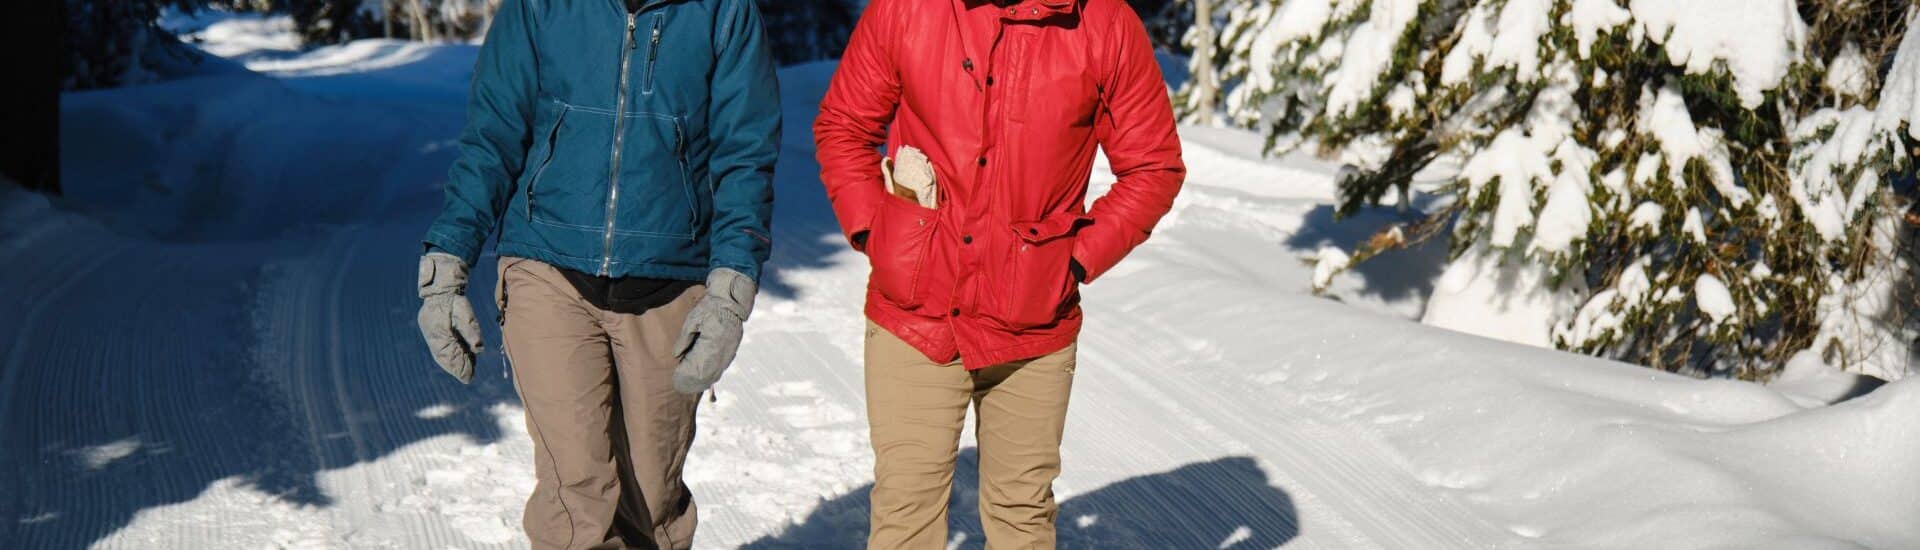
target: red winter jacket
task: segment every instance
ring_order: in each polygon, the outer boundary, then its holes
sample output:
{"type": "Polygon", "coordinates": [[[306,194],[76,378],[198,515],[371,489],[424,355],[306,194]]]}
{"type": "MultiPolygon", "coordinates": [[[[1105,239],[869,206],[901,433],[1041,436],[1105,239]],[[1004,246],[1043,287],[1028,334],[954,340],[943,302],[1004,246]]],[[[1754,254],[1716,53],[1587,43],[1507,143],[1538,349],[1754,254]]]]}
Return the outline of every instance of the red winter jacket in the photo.
{"type": "Polygon", "coordinates": [[[1081,324],[1077,286],[1105,273],[1145,239],[1171,205],[1185,177],[1171,107],[1144,25],[1123,0],[1026,0],[1007,7],[985,0],[872,0],[862,15],[824,98],[814,128],[821,177],[841,227],[855,248],[867,253],[872,267],[865,311],[868,317],[936,361],[960,359],[969,370],[1047,354],[1074,342],[1081,324]],[[909,144],[925,152],[936,168],[939,208],[926,209],[886,192],[879,167],[883,141],[889,151],[909,144]],[[1119,182],[1089,209],[1084,204],[1097,145],[1105,150],[1119,182]],[[1083,268],[1086,281],[1074,281],[1073,262],[1083,268]]]}

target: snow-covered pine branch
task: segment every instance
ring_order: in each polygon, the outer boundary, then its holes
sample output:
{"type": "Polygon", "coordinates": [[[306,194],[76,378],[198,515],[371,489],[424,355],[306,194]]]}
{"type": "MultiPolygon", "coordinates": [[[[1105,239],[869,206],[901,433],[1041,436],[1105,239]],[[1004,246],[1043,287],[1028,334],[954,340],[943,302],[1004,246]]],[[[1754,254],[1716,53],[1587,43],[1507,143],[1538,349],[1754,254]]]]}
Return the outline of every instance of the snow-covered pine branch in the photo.
{"type": "MultiPolygon", "coordinates": [[[[1459,168],[1437,191],[1443,197],[1426,226],[1451,223],[1454,260],[1438,284],[1426,322],[1697,374],[1766,378],[1790,362],[1820,362],[1895,379],[1907,373],[1906,348],[1917,333],[1904,312],[1913,305],[1906,225],[1897,221],[1905,203],[1890,182],[1912,178],[1912,151],[1920,129],[1911,123],[1920,98],[1920,40],[1902,40],[1920,10],[1899,0],[1220,0],[1217,54],[1193,58],[1194,80],[1220,82],[1218,119],[1265,132],[1270,153],[1310,145],[1355,167],[1340,178],[1342,215],[1379,203],[1437,158],[1457,159],[1459,168]]],[[[1180,96],[1190,119],[1212,107],[1189,89],[1180,96]]],[[[1384,251],[1363,247],[1351,252],[1355,263],[1384,251]]]]}
{"type": "Polygon", "coordinates": [[[62,90],[77,90],[149,83],[164,79],[171,73],[183,71],[198,63],[201,58],[196,52],[183,46],[154,22],[167,9],[190,9],[202,3],[198,0],[131,0],[112,2],[92,2],[81,0],[62,0],[64,4],[64,45],[61,62],[62,90]]]}

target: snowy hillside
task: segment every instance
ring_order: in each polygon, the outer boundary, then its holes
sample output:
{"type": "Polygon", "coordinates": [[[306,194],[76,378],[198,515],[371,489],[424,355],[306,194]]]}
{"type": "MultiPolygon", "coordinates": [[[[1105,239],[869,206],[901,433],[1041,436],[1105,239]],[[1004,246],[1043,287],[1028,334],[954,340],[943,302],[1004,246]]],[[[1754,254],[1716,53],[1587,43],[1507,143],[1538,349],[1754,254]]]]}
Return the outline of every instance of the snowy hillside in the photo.
{"type": "MultiPolygon", "coordinates": [[[[473,47],[363,41],[306,52],[288,50],[271,19],[202,23],[203,46],[251,69],[148,86],[68,95],[62,108],[66,199],[0,190],[0,330],[0,546],[28,548],[524,548],[518,517],[532,483],[531,450],[518,403],[493,345],[471,387],[458,385],[434,367],[414,325],[413,270],[458,128],[473,47]]],[[[1438,247],[1364,264],[1336,279],[1327,299],[1311,295],[1308,258],[1329,244],[1348,249],[1399,215],[1385,208],[1333,225],[1333,165],[1302,157],[1260,159],[1260,136],[1222,129],[1182,128],[1190,179],[1173,213],[1135,255],[1085,291],[1086,324],[1058,491],[1063,548],[1113,548],[1920,547],[1920,378],[1878,387],[1819,371],[1791,372],[1778,387],[1685,378],[1631,366],[1417,325],[1446,255],[1438,247]]],[[[808,126],[834,65],[813,63],[781,72],[787,132],[778,177],[775,257],[738,363],[702,410],[688,476],[701,505],[700,548],[848,548],[864,540],[870,471],[859,360],[865,260],[843,244],[819,186],[808,126]]],[[[969,452],[962,457],[953,530],[961,548],[980,547],[969,452]]],[[[476,289],[493,285],[491,255],[476,272],[476,289]]]]}

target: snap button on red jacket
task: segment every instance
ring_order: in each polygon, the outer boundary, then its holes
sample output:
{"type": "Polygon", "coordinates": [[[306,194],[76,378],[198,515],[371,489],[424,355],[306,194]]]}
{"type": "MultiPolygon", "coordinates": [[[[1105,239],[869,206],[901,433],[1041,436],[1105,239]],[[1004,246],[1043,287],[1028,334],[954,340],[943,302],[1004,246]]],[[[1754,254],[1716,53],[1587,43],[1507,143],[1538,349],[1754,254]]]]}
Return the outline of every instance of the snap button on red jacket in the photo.
{"type": "Polygon", "coordinates": [[[862,15],[824,98],[814,130],[822,180],[844,234],[872,265],[865,311],[868,317],[936,361],[960,359],[969,370],[1044,355],[1075,341],[1081,324],[1078,285],[1099,278],[1145,239],[1172,204],[1185,176],[1170,101],[1143,25],[1123,0],[1030,0],[1004,7],[984,0],[872,0],[862,15]],[[890,151],[909,144],[925,152],[936,168],[939,208],[930,210],[885,192],[879,167],[882,144],[890,151]],[[1085,204],[1096,147],[1104,149],[1119,182],[1089,209],[1085,204]],[[1075,281],[1069,265],[1079,263],[1088,281],[1075,281]]]}

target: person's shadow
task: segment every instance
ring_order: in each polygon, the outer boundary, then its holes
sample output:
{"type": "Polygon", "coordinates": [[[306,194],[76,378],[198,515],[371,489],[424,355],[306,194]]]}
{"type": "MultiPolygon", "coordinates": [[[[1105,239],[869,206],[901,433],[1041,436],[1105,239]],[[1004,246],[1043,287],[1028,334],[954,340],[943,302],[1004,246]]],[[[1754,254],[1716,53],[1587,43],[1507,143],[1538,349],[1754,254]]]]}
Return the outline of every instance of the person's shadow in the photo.
{"type": "MultiPolygon", "coordinates": [[[[1173,470],[1130,478],[1062,501],[1058,518],[1058,548],[1167,548],[1269,549],[1283,545],[1298,535],[1301,527],[1292,500],[1285,491],[1272,485],[1251,457],[1238,456],[1188,464],[1173,470]]],[[[820,505],[805,521],[741,547],[752,550],[804,548],[864,548],[869,526],[869,495],[871,483],[820,505]]],[[[949,536],[962,548],[981,548],[985,542],[977,509],[977,455],[971,447],[959,457],[949,509],[949,536]]]]}

